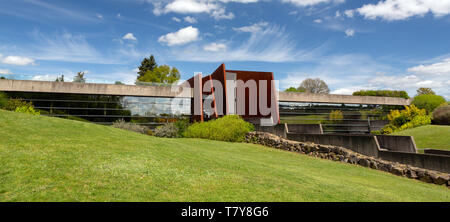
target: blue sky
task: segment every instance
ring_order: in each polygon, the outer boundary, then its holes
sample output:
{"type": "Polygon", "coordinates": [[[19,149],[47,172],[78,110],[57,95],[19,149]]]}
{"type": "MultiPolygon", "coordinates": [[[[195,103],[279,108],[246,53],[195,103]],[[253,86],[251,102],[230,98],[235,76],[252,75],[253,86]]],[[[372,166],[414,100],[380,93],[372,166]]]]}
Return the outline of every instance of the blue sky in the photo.
{"type": "Polygon", "coordinates": [[[375,0],[371,1],[355,0],[127,0],[64,1],[50,0],[0,0],[0,75],[18,79],[54,80],[60,74],[71,80],[77,71],[86,71],[88,82],[112,83],[116,80],[132,84],[136,77],[136,69],[143,58],[154,54],[159,65],[166,64],[180,69],[182,79],[189,79],[195,71],[208,74],[224,61],[228,69],[273,71],[281,89],[291,86],[298,86],[301,81],[308,77],[325,79],[334,94],[348,94],[359,89],[392,89],[407,90],[412,97],[418,87],[431,87],[438,93],[450,100],[450,0],[375,0]]]}

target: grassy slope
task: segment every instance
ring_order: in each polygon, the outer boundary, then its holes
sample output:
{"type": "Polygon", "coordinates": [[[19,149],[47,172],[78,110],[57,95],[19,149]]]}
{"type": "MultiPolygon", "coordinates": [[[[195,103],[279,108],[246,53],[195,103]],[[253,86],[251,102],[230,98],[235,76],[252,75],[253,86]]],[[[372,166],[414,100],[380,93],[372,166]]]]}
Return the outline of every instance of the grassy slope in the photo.
{"type": "Polygon", "coordinates": [[[450,150],[450,126],[429,125],[423,126],[394,133],[396,135],[404,135],[413,136],[417,147],[421,149],[426,148],[441,149],[450,150]]]}
{"type": "Polygon", "coordinates": [[[450,189],[444,187],[395,176],[382,172],[347,164],[312,158],[308,156],[273,149],[251,144],[231,143],[194,139],[161,139],[109,127],[61,119],[0,111],[0,201],[450,201],[450,189]]]}

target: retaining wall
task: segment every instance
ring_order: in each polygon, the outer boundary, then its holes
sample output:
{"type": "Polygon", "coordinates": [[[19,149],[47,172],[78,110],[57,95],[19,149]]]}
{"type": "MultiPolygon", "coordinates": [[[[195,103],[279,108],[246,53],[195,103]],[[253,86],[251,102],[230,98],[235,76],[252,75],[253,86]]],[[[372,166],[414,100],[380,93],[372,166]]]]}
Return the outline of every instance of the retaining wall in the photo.
{"type": "Polygon", "coordinates": [[[379,158],[385,160],[396,162],[421,168],[435,170],[441,172],[450,173],[450,156],[443,155],[429,154],[410,153],[390,151],[379,151],[379,158]]]}
{"type": "Polygon", "coordinates": [[[444,150],[428,149],[424,149],[424,153],[427,154],[432,154],[441,155],[450,156],[450,150],[444,150]]]}
{"type": "Polygon", "coordinates": [[[381,149],[386,149],[390,151],[404,152],[411,153],[417,153],[417,150],[416,145],[412,136],[406,136],[386,135],[376,135],[379,144],[381,149]]]}
{"type": "Polygon", "coordinates": [[[322,124],[287,124],[287,128],[288,132],[293,133],[300,133],[317,134],[323,134],[322,124]]]}

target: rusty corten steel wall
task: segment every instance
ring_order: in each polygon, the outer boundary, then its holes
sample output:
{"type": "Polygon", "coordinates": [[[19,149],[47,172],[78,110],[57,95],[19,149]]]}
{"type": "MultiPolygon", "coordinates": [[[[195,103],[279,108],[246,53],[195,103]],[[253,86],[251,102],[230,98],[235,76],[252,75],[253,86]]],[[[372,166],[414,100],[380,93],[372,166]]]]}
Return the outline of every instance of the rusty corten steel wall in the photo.
{"type": "MultiPolygon", "coordinates": [[[[272,80],[274,79],[273,74],[274,73],[268,72],[247,71],[235,70],[226,70],[226,72],[233,73],[237,73],[237,80],[241,80],[245,83],[249,80],[255,80],[257,87],[257,96],[256,100],[257,110],[257,115],[250,115],[250,95],[248,87],[245,90],[245,115],[241,116],[244,118],[263,118],[270,117],[270,115],[262,115],[259,109],[260,86],[259,80],[266,80],[267,88],[266,96],[267,100],[267,105],[270,106],[272,101],[271,92],[275,95],[276,89],[272,85],[272,80]]],[[[277,110],[275,115],[279,115],[278,112],[278,108],[277,110]]],[[[275,104],[277,104],[276,97],[275,99],[275,104]]]]}
{"type": "MultiPolygon", "coordinates": [[[[242,115],[243,118],[263,118],[270,117],[270,115],[263,116],[259,109],[259,92],[260,84],[259,80],[266,80],[267,86],[267,105],[271,105],[272,98],[271,97],[271,92],[276,96],[276,90],[271,81],[274,80],[273,73],[269,72],[246,71],[236,70],[226,70],[224,64],[222,64],[210,75],[202,78],[202,87],[206,81],[211,80],[215,80],[219,81],[222,85],[222,95],[224,95],[222,108],[224,109],[221,113],[225,114],[229,113],[228,111],[226,83],[226,72],[236,73],[237,77],[236,81],[237,80],[241,80],[245,83],[249,80],[255,80],[257,87],[257,96],[256,100],[257,110],[257,115],[250,115],[250,96],[248,87],[245,90],[245,115],[242,115]]],[[[216,104],[216,95],[214,90],[220,87],[211,87],[213,88],[212,92],[201,92],[205,95],[213,94],[213,102],[216,113],[215,114],[215,118],[219,117],[218,112],[220,112],[218,104],[216,104]]],[[[279,120],[278,106],[278,102],[276,97],[275,99],[275,103],[277,107],[275,115],[277,115],[279,120]]],[[[186,81],[193,87],[194,85],[194,77],[186,81]]],[[[200,117],[194,117],[195,120],[200,120],[200,117]]],[[[203,109],[202,114],[203,116],[203,109]]]]}

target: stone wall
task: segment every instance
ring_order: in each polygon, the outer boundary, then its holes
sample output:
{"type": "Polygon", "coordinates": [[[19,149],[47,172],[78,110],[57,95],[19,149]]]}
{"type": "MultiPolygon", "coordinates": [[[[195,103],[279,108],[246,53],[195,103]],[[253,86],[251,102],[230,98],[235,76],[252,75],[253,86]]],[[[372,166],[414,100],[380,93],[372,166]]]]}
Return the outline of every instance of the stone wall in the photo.
{"type": "Polygon", "coordinates": [[[246,137],[246,141],[249,143],[253,143],[275,148],[307,155],[315,157],[357,165],[387,172],[395,175],[407,177],[412,179],[416,179],[424,182],[447,186],[450,187],[450,174],[420,168],[394,162],[384,160],[360,154],[348,149],[338,146],[324,145],[306,142],[299,142],[290,140],[265,132],[249,132],[246,137]]]}
{"type": "Polygon", "coordinates": [[[307,134],[291,133],[287,133],[287,139],[303,142],[312,142],[318,144],[330,145],[344,147],[356,152],[369,156],[378,157],[379,146],[377,141],[374,135],[361,135],[339,134],[307,134]]]}

